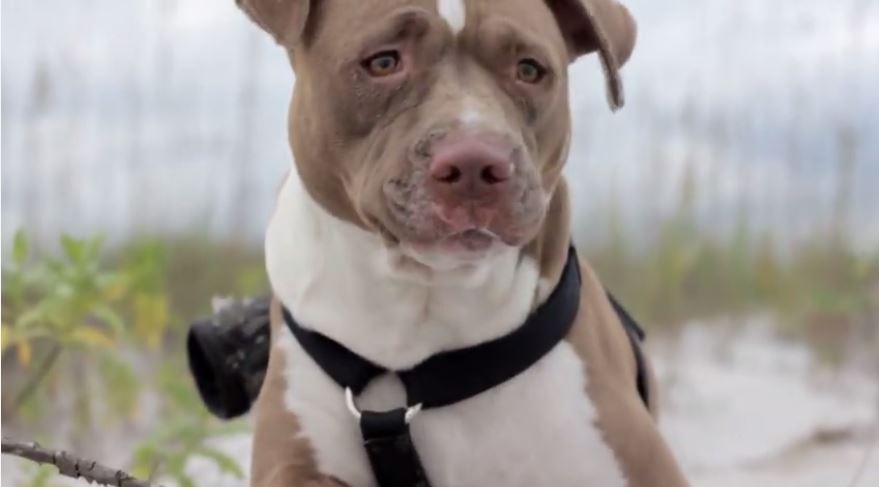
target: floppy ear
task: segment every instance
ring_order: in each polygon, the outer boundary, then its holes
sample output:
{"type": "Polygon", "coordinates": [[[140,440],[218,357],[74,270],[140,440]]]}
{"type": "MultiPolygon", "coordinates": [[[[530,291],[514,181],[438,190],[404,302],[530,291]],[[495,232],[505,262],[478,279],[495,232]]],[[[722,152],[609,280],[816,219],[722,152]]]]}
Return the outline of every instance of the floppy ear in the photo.
{"type": "Polygon", "coordinates": [[[237,5],[259,26],[273,36],[277,43],[286,47],[291,47],[298,43],[304,34],[312,0],[235,0],[237,5]]]}
{"type": "Polygon", "coordinates": [[[553,13],[571,52],[572,60],[582,55],[598,51],[606,80],[608,101],[612,110],[620,109],[624,103],[623,89],[619,70],[630,56],[635,44],[637,28],[634,20],[627,9],[615,0],[545,0],[553,13]]]}

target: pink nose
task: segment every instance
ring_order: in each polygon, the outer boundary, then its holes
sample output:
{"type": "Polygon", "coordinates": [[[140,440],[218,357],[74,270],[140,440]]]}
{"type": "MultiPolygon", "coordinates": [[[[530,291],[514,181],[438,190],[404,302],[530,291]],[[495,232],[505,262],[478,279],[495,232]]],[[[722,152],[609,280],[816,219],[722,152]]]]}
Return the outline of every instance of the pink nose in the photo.
{"type": "Polygon", "coordinates": [[[432,160],[429,169],[431,179],[430,183],[433,188],[450,202],[461,203],[474,200],[480,201],[494,198],[507,184],[512,174],[513,168],[511,160],[512,146],[508,143],[475,136],[449,136],[434,147],[432,160]]]}

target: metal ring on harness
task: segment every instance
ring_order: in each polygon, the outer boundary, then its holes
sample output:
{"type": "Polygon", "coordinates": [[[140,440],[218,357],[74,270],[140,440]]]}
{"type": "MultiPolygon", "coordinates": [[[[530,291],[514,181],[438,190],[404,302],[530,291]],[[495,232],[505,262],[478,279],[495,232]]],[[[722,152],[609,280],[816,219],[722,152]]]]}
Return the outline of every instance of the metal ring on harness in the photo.
{"type": "MultiPolygon", "coordinates": [[[[355,404],[353,391],[349,387],[345,387],[345,395],[346,405],[350,413],[359,420],[361,417],[361,413],[355,404]]],[[[420,403],[406,408],[405,419],[406,424],[409,424],[414,417],[422,410],[423,405],[420,403]]]]}

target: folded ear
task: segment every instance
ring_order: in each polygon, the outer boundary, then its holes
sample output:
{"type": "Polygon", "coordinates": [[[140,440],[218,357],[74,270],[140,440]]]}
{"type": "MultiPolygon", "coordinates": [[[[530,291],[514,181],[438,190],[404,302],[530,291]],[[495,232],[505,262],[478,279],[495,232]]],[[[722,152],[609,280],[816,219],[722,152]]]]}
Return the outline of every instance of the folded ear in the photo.
{"type": "Polygon", "coordinates": [[[637,28],[634,20],[627,9],[615,0],[546,0],[556,19],[568,45],[572,60],[582,55],[598,51],[605,76],[609,104],[614,111],[624,105],[623,88],[619,73],[620,69],[630,56],[635,44],[637,28]]]}
{"type": "Polygon", "coordinates": [[[259,26],[273,36],[277,43],[286,47],[291,47],[299,42],[304,34],[312,0],[235,0],[238,6],[259,26]]]}

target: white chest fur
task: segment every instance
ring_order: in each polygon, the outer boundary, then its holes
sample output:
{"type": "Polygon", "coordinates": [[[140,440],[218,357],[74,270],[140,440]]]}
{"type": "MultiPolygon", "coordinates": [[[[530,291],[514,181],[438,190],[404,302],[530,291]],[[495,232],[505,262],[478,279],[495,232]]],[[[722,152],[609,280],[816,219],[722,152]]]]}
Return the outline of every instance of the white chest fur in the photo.
{"type": "MultiPolygon", "coordinates": [[[[266,238],[267,267],[275,293],[304,326],[315,328],[361,355],[389,368],[406,368],[439,351],[468,346],[503,335],[523,321],[538,290],[539,273],[532,259],[521,259],[513,249],[477,267],[424,276],[394,265],[398,257],[390,254],[377,237],[333,218],[310,200],[294,172],[285,183],[266,238]]],[[[433,486],[580,486],[621,487],[626,484],[616,460],[594,424],[596,411],[585,392],[584,366],[571,347],[563,342],[536,364],[512,380],[468,400],[453,405],[420,413],[412,424],[412,436],[433,486]]],[[[288,330],[283,329],[273,353],[283,353],[289,387],[285,394],[286,407],[297,415],[304,433],[312,443],[319,469],[355,487],[375,486],[355,420],[346,409],[342,391],[304,352],[288,330]]],[[[379,410],[397,407],[405,402],[401,384],[393,377],[379,377],[357,399],[362,408],[379,410]]]]}

